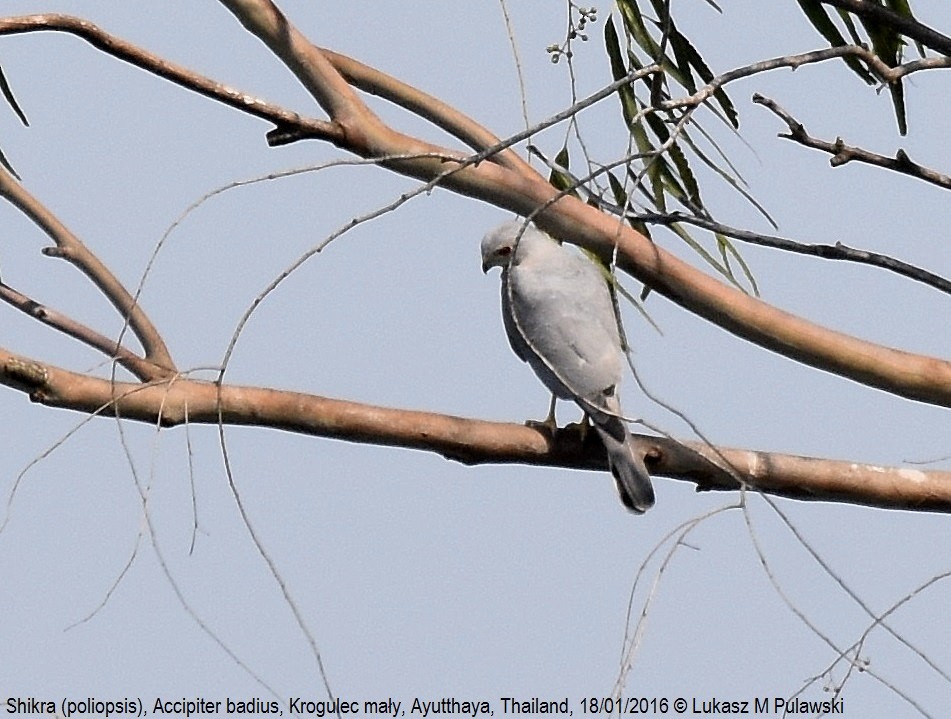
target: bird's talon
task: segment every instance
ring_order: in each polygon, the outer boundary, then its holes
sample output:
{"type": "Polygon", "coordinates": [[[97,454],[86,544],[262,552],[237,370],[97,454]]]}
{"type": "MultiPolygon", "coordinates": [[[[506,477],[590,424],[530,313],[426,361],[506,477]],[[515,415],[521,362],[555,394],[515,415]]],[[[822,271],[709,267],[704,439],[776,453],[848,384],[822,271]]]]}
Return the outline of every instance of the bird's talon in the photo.
{"type": "Polygon", "coordinates": [[[589,432],[592,427],[590,420],[590,416],[585,412],[579,422],[569,424],[568,427],[573,428],[577,428],[576,430],[583,445],[586,440],[589,432]]]}
{"type": "Polygon", "coordinates": [[[558,431],[557,423],[553,418],[549,417],[544,420],[526,420],[524,424],[527,426],[552,436],[558,431]]]}

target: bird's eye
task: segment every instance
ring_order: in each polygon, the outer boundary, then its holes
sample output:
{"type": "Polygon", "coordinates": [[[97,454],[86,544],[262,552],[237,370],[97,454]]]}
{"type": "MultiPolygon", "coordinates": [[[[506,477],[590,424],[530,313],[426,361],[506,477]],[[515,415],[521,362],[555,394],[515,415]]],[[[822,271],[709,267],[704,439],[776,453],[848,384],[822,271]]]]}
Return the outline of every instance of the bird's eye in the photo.
{"type": "Polygon", "coordinates": [[[505,257],[509,256],[512,252],[512,248],[509,246],[503,246],[497,250],[496,254],[501,257],[505,257]]]}

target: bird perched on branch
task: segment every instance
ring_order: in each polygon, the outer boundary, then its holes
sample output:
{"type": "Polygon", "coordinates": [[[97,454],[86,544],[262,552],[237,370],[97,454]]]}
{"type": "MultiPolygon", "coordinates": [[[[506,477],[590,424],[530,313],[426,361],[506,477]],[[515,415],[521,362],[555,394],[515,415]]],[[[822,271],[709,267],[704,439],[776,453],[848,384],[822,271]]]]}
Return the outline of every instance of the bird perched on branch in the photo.
{"type": "MultiPolygon", "coordinates": [[[[591,420],[606,449],[608,462],[623,504],[634,513],[643,513],[654,504],[654,493],[644,460],[625,424],[617,394],[617,387],[621,379],[624,354],[615,306],[607,279],[601,269],[574,248],[562,245],[546,234],[523,221],[511,221],[492,230],[483,238],[481,246],[483,272],[497,266],[501,268],[501,298],[503,321],[509,341],[516,355],[530,366],[555,397],[574,401],[591,420]]],[[[554,401],[547,421],[554,423],[554,401]]]]}

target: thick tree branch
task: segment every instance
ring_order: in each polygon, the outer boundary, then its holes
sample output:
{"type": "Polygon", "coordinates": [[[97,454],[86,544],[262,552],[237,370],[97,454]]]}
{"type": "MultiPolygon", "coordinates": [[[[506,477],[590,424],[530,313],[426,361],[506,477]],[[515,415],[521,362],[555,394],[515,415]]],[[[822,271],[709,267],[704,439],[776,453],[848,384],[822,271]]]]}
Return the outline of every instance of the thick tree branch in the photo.
{"type": "MultiPolygon", "coordinates": [[[[466,464],[519,463],[580,469],[606,470],[605,452],[590,431],[583,435],[572,425],[551,435],[524,425],[483,421],[433,413],[387,408],[274,389],[226,385],[174,377],[145,384],[116,382],[76,373],[13,354],[0,347],[0,383],[28,394],[33,401],[49,406],[173,427],[188,422],[195,424],[254,425],[321,437],[430,451],[466,464]]],[[[910,470],[736,449],[712,448],[695,442],[685,443],[639,435],[640,442],[649,448],[647,460],[652,473],[697,484],[701,490],[737,491],[742,483],[751,489],[798,499],[846,502],[885,508],[951,512],[951,472],[910,470]]]]}
{"type": "Polygon", "coordinates": [[[359,141],[351,133],[362,134],[363,124],[383,125],[358,97],[348,83],[333,67],[324,53],[312,44],[284,15],[274,3],[251,0],[220,0],[225,7],[230,10],[248,31],[262,41],[277,57],[281,59],[327,112],[331,119],[342,126],[351,143],[359,141]]]}
{"type": "Polygon", "coordinates": [[[123,319],[127,319],[132,330],[143,346],[148,364],[139,368],[149,372],[148,377],[153,378],[175,371],[175,365],[161,335],[141,307],[109,269],[51,212],[25,189],[5,168],[0,167],[0,196],[8,200],[49,236],[56,246],[44,248],[44,254],[65,259],[86,275],[115,307],[123,319]]]}
{"type": "MultiPolygon", "coordinates": [[[[377,69],[329,49],[320,48],[336,69],[349,83],[360,89],[383,98],[433,123],[477,151],[500,144],[500,139],[483,126],[446,103],[377,69]]],[[[507,148],[489,158],[507,168],[530,176],[534,176],[534,170],[515,152],[507,148]]]]}

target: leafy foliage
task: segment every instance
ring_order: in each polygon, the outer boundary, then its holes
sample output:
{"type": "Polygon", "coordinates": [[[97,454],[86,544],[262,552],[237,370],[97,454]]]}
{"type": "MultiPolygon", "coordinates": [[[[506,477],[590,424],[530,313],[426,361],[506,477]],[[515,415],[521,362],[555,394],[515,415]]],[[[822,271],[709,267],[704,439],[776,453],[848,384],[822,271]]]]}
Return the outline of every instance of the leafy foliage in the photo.
{"type": "MultiPolygon", "coordinates": [[[[653,16],[645,16],[637,0],[616,0],[620,29],[611,16],[605,21],[604,40],[613,79],[619,80],[638,70],[656,64],[662,71],[648,76],[635,84],[624,84],[618,90],[621,111],[636,153],[626,165],[627,184],[611,173],[609,180],[614,200],[633,226],[646,234],[646,224],[636,211],[639,205],[650,212],[669,213],[676,204],[693,215],[710,217],[693,166],[697,161],[711,170],[750,201],[769,219],[768,215],[747,193],[742,179],[695,116],[696,106],[660,111],[657,106],[677,94],[692,95],[713,80],[715,75],[694,45],[677,27],[664,0],[649,0],[653,16]],[[638,198],[636,203],[625,189],[632,186],[638,198]]],[[[668,227],[713,268],[734,284],[740,285],[727,258],[740,258],[727,237],[715,235],[719,258],[703,246],[683,224],[673,223],[668,227]]],[[[718,88],[703,106],[733,131],[739,127],[739,116],[731,99],[723,88],[718,88]]],[[[745,264],[739,263],[755,292],[755,286],[745,264]]]]}
{"type": "MultiPolygon", "coordinates": [[[[615,0],[615,11],[604,23],[604,43],[612,76],[616,82],[653,65],[660,70],[620,86],[617,91],[622,119],[627,127],[633,152],[627,159],[621,176],[605,167],[613,203],[594,193],[589,193],[594,202],[625,217],[630,224],[649,237],[650,214],[658,213],[669,218],[665,225],[719,273],[740,287],[733,268],[737,268],[755,293],[756,283],[737,249],[726,236],[712,231],[716,249],[709,250],[681,223],[668,221],[673,213],[683,210],[693,216],[713,219],[704,201],[695,167],[706,168],[737,191],[775,227],[766,210],[750,195],[742,178],[698,118],[696,105],[661,107],[674,97],[691,96],[716,78],[696,46],[679,29],[670,13],[670,0],[615,0]]],[[[866,3],[842,3],[855,8],[846,11],[833,0],[796,0],[808,21],[833,48],[857,43],[870,48],[889,68],[901,64],[906,41],[888,17],[913,19],[909,0],[870,0],[866,3]]],[[[739,115],[725,88],[720,86],[700,106],[733,131],[739,128],[739,115]]],[[[554,160],[551,181],[558,188],[578,194],[574,188],[584,185],[570,173],[567,145],[554,160]]],[[[908,132],[902,83],[888,85],[900,134],[908,132]]],[[[875,69],[851,54],[842,59],[863,82],[873,86],[879,81],[875,69]]],[[[573,38],[596,18],[593,10],[568,4],[581,15],[578,26],[572,25],[573,38]]],[[[570,44],[548,48],[553,60],[570,53],[570,44]]],[[[721,8],[711,0],[705,1],[719,13],[721,8]]]]}
{"type": "MultiPolygon", "coordinates": [[[[848,42],[868,46],[888,67],[895,67],[901,63],[905,40],[893,25],[879,17],[889,13],[870,14],[854,13],[837,7],[835,15],[850,38],[848,42]],[[859,26],[865,31],[865,36],[860,32],[859,26]]],[[[834,47],[848,44],[832,16],[820,0],[797,0],[806,17],[817,31],[834,47]]],[[[900,134],[907,135],[907,124],[904,100],[903,86],[900,80],[889,86],[900,134]]],[[[908,0],[876,0],[873,4],[877,4],[896,16],[914,19],[908,0]]],[[[853,56],[844,59],[848,66],[868,84],[873,84],[875,79],[867,66],[853,56]]],[[[917,47],[919,54],[924,55],[924,47],[918,42],[917,47]]]]}

